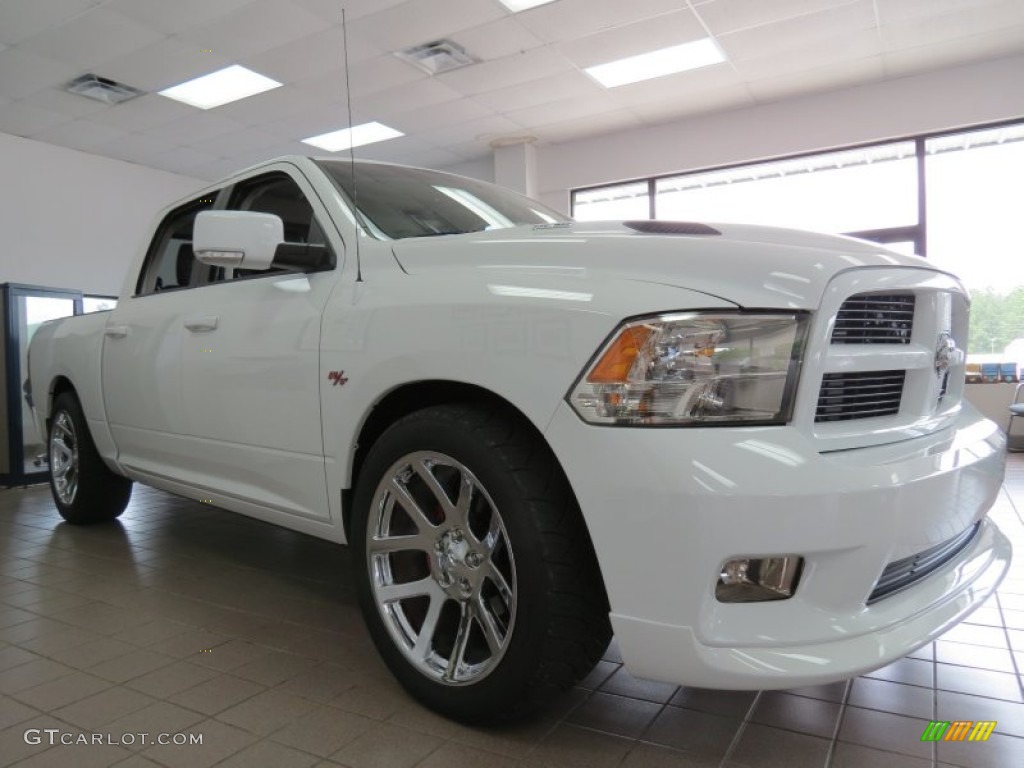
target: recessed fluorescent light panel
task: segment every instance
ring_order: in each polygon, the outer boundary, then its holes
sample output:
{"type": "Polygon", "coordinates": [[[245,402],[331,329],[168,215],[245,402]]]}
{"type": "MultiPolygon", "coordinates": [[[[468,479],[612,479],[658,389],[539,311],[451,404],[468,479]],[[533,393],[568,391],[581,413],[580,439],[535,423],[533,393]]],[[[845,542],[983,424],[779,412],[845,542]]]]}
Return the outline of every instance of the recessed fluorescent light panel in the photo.
{"type": "Polygon", "coordinates": [[[585,71],[593,77],[603,86],[611,88],[699,68],[725,61],[725,55],[711,38],[699,40],[650,52],[587,68],[585,71]]]}
{"type": "Polygon", "coordinates": [[[330,152],[336,152],[383,141],[394,138],[403,136],[403,133],[378,122],[371,122],[349,128],[327,133],[301,140],[305,143],[330,152]]]}
{"type": "Polygon", "coordinates": [[[280,87],[281,83],[252,71],[239,65],[233,65],[158,92],[162,95],[202,109],[209,109],[280,87]]]}
{"type": "Polygon", "coordinates": [[[553,2],[555,0],[500,0],[502,4],[506,6],[511,12],[519,12],[553,2]]]}

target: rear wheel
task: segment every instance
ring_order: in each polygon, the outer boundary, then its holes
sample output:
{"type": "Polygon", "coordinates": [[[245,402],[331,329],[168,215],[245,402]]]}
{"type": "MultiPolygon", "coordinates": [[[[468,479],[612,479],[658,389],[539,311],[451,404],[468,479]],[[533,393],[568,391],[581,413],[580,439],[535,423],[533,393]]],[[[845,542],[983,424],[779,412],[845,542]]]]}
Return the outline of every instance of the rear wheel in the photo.
{"type": "Polygon", "coordinates": [[[436,711],[466,722],[494,722],[528,712],[588,673],[610,638],[606,600],[592,547],[574,498],[548,447],[520,419],[504,410],[474,406],[445,406],[427,409],[405,417],[387,430],[369,452],[357,488],[352,534],[362,607],[372,636],[385,662],[411,694],[436,711]]]}
{"type": "Polygon", "coordinates": [[[70,391],[57,396],[51,415],[48,444],[51,491],[59,513],[68,523],[79,524],[99,523],[117,518],[127,506],[131,493],[131,481],[110,471],[100,457],[90,435],[85,417],[77,398],[70,391]]]}

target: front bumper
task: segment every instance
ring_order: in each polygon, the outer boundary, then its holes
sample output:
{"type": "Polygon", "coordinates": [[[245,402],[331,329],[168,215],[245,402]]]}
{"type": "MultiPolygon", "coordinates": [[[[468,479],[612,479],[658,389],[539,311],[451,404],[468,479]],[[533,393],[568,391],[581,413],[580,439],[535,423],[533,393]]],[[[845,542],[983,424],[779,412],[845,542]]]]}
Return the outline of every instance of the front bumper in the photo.
{"type": "Polygon", "coordinates": [[[1000,489],[1004,463],[1004,437],[966,403],[955,425],[937,433],[885,446],[821,453],[794,427],[691,429],[647,429],[588,426],[564,405],[551,422],[546,434],[578,497],[602,570],[612,610],[611,618],[627,667],[638,676],[711,688],[783,688],[844,679],[887,664],[942,634],[981,604],[996,587],[1009,566],[1011,544],[985,516],[1000,489]],[[799,555],[806,559],[795,597],[770,603],[719,603],[713,590],[723,562],[736,557],[799,555]],[[867,599],[886,565],[950,539],[981,520],[972,543],[933,573],[901,591],[867,606],[867,599]]]}

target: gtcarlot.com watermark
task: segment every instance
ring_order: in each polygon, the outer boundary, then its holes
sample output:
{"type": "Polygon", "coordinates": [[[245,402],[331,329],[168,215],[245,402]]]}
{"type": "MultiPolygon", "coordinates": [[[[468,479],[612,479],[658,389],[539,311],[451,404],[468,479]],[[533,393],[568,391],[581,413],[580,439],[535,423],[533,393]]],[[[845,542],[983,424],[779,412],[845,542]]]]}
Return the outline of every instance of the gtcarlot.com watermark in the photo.
{"type": "Polygon", "coordinates": [[[65,731],[58,729],[33,729],[25,730],[23,737],[27,745],[66,746],[87,745],[100,746],[134,746],[157,745],[191,746],[203,744],[203,733],[153,733],[145,732],[116,734],[110,733],[90,733],[65,731]]]}

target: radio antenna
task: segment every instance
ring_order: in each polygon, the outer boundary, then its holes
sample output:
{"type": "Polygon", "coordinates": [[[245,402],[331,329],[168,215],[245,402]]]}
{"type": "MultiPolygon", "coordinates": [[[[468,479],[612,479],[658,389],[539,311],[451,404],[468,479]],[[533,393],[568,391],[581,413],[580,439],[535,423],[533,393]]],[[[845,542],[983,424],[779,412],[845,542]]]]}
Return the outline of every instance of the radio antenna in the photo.
{"type": "Polygon", "coordinates": [[[349,59],[346,9],[342,7],[342,24],[347,115],[349,134],[349,144],[350,178],[352,194],[353,216],[356,225],[355,242],[355,253],[357,265],[357,282],[362,282],[360,248],[361,233],[360,229],[362,225],[358,202],[353,136],[352,132],[353,124],[350,80],[349,75],[349,59]]]}

